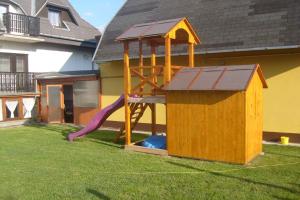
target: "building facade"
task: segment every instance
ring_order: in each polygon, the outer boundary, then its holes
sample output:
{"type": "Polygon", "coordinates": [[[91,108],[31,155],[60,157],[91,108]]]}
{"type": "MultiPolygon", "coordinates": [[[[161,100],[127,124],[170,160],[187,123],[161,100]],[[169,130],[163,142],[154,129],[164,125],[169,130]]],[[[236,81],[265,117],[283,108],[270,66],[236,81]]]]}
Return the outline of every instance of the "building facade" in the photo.
{"type": "Polygon", "coordinates": [[[82,19],[69,2],[68,0],[1,0],[0,5],[0,103],[0,121],[26,120],[38,116],[45,122],[76,122],[79,124],[84,123],[79,120],[80,116],[74,114],[77,110],[89,108],[87,112],[96,112],[99,108],[99,93],[100,83],[98,77],[98,73],[92,59],[100,33],[97,29],[82,19]],[[75,97],[79,93],[88,93],[96,104],[83,101],[75,97]],[[87,91],[86,85],[90,85],[95,86],[91,92],[87,91]],[[44,114],[41,116],[37,113],[44,114]]]}

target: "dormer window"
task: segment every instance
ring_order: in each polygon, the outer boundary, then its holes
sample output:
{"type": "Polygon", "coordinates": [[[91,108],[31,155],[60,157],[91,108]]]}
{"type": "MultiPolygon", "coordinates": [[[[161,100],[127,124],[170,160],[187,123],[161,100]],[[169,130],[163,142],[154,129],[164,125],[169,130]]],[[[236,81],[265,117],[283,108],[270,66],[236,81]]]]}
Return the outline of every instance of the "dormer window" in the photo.
{"type": "Polygon", "coordinates": [[[49,9],[48,12],[48,18],[52,26],[57,27],[62,27],[61,12],[62,11],[51,9],[49,9]]]}
{"type": "Polygon", "coordinates": [[[2,25],[3,27],[3,15],[8,12],[8,6],[4,5],[1,5],[0,3],[0,29],[2,25]]]}

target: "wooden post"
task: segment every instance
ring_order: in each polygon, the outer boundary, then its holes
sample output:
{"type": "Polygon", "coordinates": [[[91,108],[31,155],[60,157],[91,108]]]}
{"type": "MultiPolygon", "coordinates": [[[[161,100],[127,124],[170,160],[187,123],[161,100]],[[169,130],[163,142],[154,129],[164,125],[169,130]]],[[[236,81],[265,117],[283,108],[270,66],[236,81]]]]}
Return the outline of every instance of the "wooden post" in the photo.
{"type": "Polygon", "coordinates": [[[38,121],[42,121],[42,106],[41,104],[42,94],[43,96],[42,91],[42,85],[39,80],[38,82],[37,80],[37,90],[39,94],[39,98],[37,98],[37,106],[38,104],[37,109],[38,109],[37,118],[38,121]]]}
{"type": "Polygon", "coordinates": [[[171,79],[171,40],[169,36],[168,35],[165,39],[165,59],[164,76],[164,84],[167,84],[171,79]]]}
{"type": "Polygon", "coordinates": [[[6,121],[7,119],[6,105],[6,101],[7,99],[6,98],[2,98],[2,106],[1,104],[2,107],[3,121],[6,121]]]}
{"type": "MultiPolygon", "coordinates": [[[[152,82],[155,84],[157,84],[157,76],[153,76],[156,72],[156,68],[155,70],[156,64],[156,48],[154,44],[152,42],[151,47],[151,68],[152,66],[151,70],[151,74],[153,77],[152,82]]],[[[155,89],[154,87],[151,88],[155,89]]],[[[154,96],[154,93],[153,94],[154,96]]]]}
{"type": "Polygon", "coordinates": [[[63,85],[60,85],[60,94],[61,108],[61,123],[65,123],[64,108],[65,110],[64,95],[63,85]]]}
{"type": "Polygon", "coordinates": [[[156,135],[156,105],[157,104],[154,103],[150,104],[151,114],[151,120],[152,124],[151,127],[152,135],[156,135]]]}
{"type": "MultiPolygon", "coordinates": [[[[144,65],[143,60],[143,45],[142,40],[139,40],[139,71],[142,76],[144,74],[143,65],[144,65]]],[[[143,85],[142,85],[140,89],[141,94],[142,93],[144,88],[143,85]]],[[[140,82],[143,82],[143,80],[144,79],[140,78],[140,82]]]]}
{"type": "Polygon", "coordinates": [[[194,44],[193,43],[189,43],[188,45],[188,49],[189,53],[188,51],[189,57],[189,67],[194,67],[194,44]]]}
{"type": "MultiPolygon", "coordinates": [[[[156,49],[155,44],[152,43],[151,46],[151,67],[152,65],[151,73],[153,77],[152,81],[153,81],[154,84],[157,84],[157,76],[153,76],[156,72],[155,65],[156,67],[156,49]]],[[[150,105],[151,111],[151,119],[152,125],[151,127],[152,135],[155,135],[156,133],[156,103],[155,105],[154,103],[150,105]]],[[[153,89],[152,94],[155,95],[154,87],[151,89],[153,89]]]]}
{"type": "Polygon", "coordinates": [[[124,42],[124,98],[125,116],[125,143],[126,145],[130,145],[131,143],[131,117],[129,103],[128,101],[129,95],[131,91],[130,71],[129,66],[129,44],[126,40],[126,42],[124,42]]]}
{"type": "Polygon", "coordinates": [[[22,99],[24,99],[22,97],[18,97],[17,99],[18,103],[18,108],[17,106],[18,110],[18,117],[16,118],[20,119],[24,119],[24,113],[23,108],[24,110],[23,103],[22,99]]]}

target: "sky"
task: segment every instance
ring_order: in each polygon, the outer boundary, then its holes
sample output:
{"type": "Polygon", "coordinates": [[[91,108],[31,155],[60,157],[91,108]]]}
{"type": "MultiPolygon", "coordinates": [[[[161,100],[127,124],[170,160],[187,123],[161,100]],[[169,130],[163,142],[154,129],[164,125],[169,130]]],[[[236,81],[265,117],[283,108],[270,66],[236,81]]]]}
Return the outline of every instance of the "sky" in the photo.
{"type": "Polygon", "coordinates": [[[90,23],[100,30],[102,32],[106,26],[114,16],[116,13],[125,2],[125,0],[70,0],[70,1],[75,8],[76,10],[81,16],[83,18],[90,23]]]}

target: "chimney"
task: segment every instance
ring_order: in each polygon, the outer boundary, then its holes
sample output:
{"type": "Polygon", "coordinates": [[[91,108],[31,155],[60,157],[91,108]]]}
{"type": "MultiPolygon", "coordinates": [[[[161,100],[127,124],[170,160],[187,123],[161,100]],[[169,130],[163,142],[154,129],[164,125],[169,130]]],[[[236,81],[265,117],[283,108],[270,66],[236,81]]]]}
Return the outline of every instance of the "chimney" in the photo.
{"type": "Polygon", "coordinates": [[[31,14],[33,17],[36,13],[36,0],[31,0],[31,14]]]}

